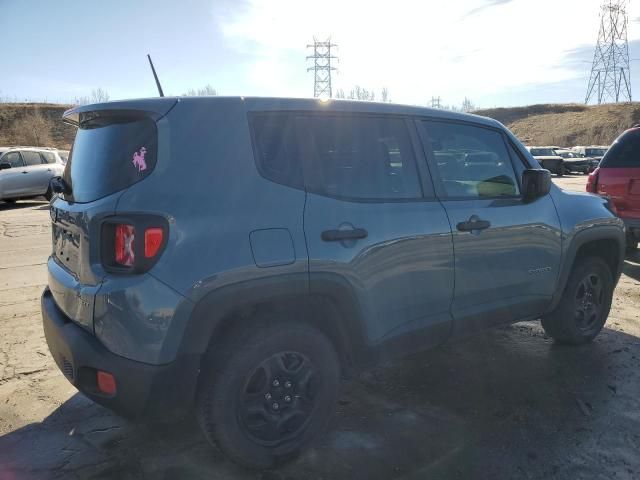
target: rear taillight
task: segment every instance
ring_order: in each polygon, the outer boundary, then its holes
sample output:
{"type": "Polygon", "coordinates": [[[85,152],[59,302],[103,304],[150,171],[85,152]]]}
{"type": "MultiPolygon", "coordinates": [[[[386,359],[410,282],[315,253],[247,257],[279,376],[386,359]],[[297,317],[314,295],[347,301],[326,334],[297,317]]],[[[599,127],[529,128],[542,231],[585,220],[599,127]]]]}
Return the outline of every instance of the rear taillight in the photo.
{"type": "Polygon", "coordinates": [[[124,224],[117,224],[115,227],[114,250],[114,258],[116,263],[121,266],[130,267],[134,265],[135,259],[135,252],[134,248],[135,240],[135,229],[132,225],[124,224]]]}
{"type": "Polygon", "coordinates": [[[154,227],[145,229],[144,242],[144,246],[145,258],[151,258],[155,257],[162,245],[163,241],[163,232],[162,228],[152,228],[154,227]]]}
{"type": "Polygon", "coordinates": [[[106,270],[116,273],[142,273],[150,269],[160,256],[166,243],[168,230],[168,223],[164,218],[153,215],[132,214],[125,216],[112,217],[103,223],[101,253],[102,263],[106,270]]]}
{"type": "Polygon", "coordinates": [[[586,187],[586,191],[592,193],[597,193],[598,181],[599,172],[600,170],[598,166],[593,172],[589,174],[587,183],[586,187]]]}

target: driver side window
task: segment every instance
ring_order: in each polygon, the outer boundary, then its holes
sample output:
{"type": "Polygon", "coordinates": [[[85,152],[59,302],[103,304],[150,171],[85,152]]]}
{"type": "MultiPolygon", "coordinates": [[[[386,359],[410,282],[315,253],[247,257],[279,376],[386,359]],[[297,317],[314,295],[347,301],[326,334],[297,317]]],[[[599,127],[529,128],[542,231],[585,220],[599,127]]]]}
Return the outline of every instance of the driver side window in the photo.
{"type": "Polygon", "coordinates": [[[22,160],[20,155],[19,152],[10,152],[5,155],[0,161],[0,163],[7,163],[12,167],[10,168],[15,168],[23,166],[22,160]]]}
{"type": "Polygon", "coordinates": [[[516,196],[520,194],[520,189],[510,156],[502,136],[499,132],[489,129],[470,125],[429,121],[423,121],[428,142],[427,147],[431,150],[446,196],[456,198],[491,198],[516,196]]]}

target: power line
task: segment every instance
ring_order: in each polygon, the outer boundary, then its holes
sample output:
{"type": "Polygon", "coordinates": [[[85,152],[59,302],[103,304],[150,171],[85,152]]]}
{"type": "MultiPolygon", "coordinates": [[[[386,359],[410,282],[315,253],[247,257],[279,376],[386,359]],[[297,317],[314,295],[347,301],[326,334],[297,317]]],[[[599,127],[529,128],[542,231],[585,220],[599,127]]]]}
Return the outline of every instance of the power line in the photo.
{"type": "Polygon", "coordinates": [[[626,10],[626,0],[605,0],[601,7],[599,33],[593,59],[589,82],[585,99],[586,105],[595,96],[598,104],[610,102],[618,103],[632,100],[631,89],[627,30],[628,18],[626,10]]]}
{"type": "Polygon", "coordinates": [[[338,58],[332,55],[331,49],[338,46],[332,43],[330,37],[325,41],[318,41],[314,36],[314,43],[307,45],[307,48],[313,48],[313,55],[307,56],[307,61],[313,58],[313,66],[308,68],[307,71],[314,71],[314,98],[332,98],[332,93],[331,72],[337,69],[332,66],[332,60],[338,58]]]}

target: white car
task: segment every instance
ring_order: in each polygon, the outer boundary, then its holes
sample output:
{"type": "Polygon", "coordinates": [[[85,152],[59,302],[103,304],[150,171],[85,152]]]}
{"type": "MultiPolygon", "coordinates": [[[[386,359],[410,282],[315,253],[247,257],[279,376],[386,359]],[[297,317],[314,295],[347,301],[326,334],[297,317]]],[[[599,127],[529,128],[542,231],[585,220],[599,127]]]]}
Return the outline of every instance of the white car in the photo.
{"type": "Polygon", "coordinates": [[[62,175],[64,168],[63,162],[55,149],[36,147],[0,147],[0,200],[11,202],[23,198],[31,198],[44,195],[48,200],[53,196],[48,184],[51,178],[62,175]]]}
{"type": "Polygon", "coordinates": [[[599,162],[605,154],[610,147],[606,146],[590,145],[592,146],[575,146],[571,149],[584,157],[588,157],[596,160],[599,162]]]}

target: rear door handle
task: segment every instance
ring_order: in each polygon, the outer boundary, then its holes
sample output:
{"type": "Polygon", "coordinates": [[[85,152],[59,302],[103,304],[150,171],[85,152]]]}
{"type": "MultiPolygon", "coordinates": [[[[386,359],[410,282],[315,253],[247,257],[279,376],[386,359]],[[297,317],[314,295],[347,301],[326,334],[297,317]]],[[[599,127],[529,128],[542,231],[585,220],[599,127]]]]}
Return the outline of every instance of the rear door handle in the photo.
{"type": "Polygon", "coordinates": [[[28,174],[29,172],[27,171],[23,171],[20,173],[24,174],[28,174]]]}
{"type": "Polygon", "coordinates": [[[470,231],[483,230],[489,228],[491,224],[490,221],[482,220],[475,216],[472,216],[468,221],[457,223],[457,230],[462,231],[470,231]]]}
{"type": "Polygon", "coordinates": [[[356,229],[342,230],[337,230],[337,229],[322,231],[321,237],[323,241],[333,241],[356,240],[366,238],[368,234],[367,230],[360,228],[354,228],[356,229]]]}

